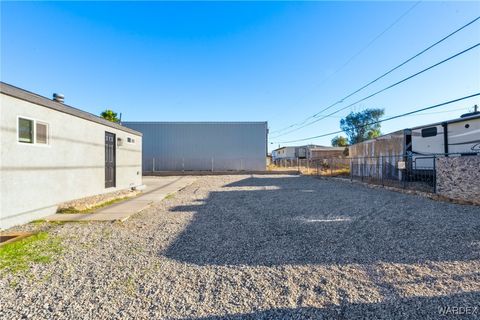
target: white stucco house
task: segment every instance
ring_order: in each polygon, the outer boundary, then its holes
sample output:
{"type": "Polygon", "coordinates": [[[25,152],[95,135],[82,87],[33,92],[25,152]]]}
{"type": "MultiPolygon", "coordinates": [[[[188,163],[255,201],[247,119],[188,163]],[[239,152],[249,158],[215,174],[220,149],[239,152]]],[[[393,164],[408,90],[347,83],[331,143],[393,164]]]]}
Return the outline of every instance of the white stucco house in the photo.
{"type": "Polygon", "coordinates": [[[32,93],[5,83],[0,83],[0,229],[4,229],[55,213],[59,204],[77,199],[142,186],[142,134],[136,131],[64,104],[61,96],[54,100],[32,93]]]}

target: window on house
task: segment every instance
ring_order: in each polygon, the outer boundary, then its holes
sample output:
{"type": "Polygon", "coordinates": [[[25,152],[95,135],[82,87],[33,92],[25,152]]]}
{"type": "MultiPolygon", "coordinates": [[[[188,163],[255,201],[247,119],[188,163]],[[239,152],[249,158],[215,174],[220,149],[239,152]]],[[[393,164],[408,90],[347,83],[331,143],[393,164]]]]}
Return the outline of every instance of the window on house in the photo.
{"type": "Polygon", "coordinates": [[[24,143],[33,143],[33,120],[26,119],[22,118],[18,118],[18,141],[24,143]]]}
{"type": "Polygon", "coordinates": [[[429,137],[436,136],[437,134],[437,127],[432,127],[428,128],[422,129],[421,133],[422,137],[429,137]]]}
{"type": "Polygon", "coordinates": [[[130,143],[135,143],[135,139],[130,137],[127,137],[127,142],[130,143]]]}
{"type": "Polygon", "coordinates": [[[22,143],[38,144],[43,145],[49,144],[49,125],[43,122],[19,117],[18,120],[18,141],[22,143]]]}
{"type": "Polygon", "coordinates": [[[39,122],[37,122],[36,125],[36,143],[41,144],[48,144],[48,124],[39,122]]]}

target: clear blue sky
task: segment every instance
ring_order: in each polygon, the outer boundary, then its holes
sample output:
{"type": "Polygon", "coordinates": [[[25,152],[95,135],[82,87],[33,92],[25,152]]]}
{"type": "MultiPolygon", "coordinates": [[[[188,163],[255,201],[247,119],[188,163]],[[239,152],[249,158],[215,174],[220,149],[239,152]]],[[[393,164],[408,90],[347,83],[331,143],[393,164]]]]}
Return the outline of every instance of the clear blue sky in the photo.
{"type": "MultiPolygon", "coordinates": [[[[233,3],[211,2],[204,3],[118,2],[53,2],[49,3],[1,2],[1,80],[48,97],[54,92],[64,93],[68,104],[96,114],[107,108],[123,113],[123,121],[268,121],[270,130],[277,130],[317,112],[476,17],[480,15],[480,2],[423,2],[418,5],[368,47],[369,43],[410,8],[414,2],[239,2],[233,3]]],[[[388,116],[480,91],[480,47],[464,55],[395,88],[309,127],[276,139],[270,148],[278,146],[278,142],[316,135],[339,129],[339,119],[350,111],[371,107],[384,107],[388,116]]],[[[480,21],[339,106],[346,105],[480,41],[480,21]]],[[[412,116],[382,124],[383,133],[411,126],[457,117],[480,100],[473,99],[438,109],[439,113],[412,116]]],[[[307,141],[328,145],[331,137],[307,141]]]]}

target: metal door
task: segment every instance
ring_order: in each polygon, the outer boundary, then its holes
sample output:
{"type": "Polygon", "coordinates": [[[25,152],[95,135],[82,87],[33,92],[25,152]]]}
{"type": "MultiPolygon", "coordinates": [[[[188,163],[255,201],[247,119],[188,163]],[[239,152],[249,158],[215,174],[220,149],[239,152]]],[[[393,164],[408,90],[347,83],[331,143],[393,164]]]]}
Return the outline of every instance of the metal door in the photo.
{"type": "Polygon", "coordinates": [[[116,161],[115,134],[109,132],[105,132],[105,188],[116,187],[116,161]]]}

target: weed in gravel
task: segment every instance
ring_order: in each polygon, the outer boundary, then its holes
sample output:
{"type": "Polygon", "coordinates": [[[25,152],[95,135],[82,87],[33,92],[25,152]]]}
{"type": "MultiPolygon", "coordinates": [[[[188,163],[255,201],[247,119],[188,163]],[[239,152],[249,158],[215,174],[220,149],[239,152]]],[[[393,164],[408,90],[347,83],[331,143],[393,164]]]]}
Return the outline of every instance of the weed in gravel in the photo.
{"type": "Polygon", "coordinates": [[[131,296],[134,296],[136,291],[135,279],[131,276],[126,280],[126,281],[124,285],[124,289],[127,294],[131,296]]]}
{"type": "Polygon", "coordinates": [[[57,213],[62,213],[66,214],[73,213],[91,213],[96,210],[117,203],[122,202],[129,199],[132,199],[132,197],[123,197],[104,202],[94,206],[87,209],[81,210],[76,209],[73,207],[63,208],[58,210],[57,213]]]}
{"type": "Polygon", "coordinates": [[[34,220],[29,223],[32,224],[36,224],[34,225],[38,224],[41,224],[46,222],[46,220],[42,219],[37,219],[39,220],[34,220]]]}
{"type": "Polygon", "coordinates": [[[113,232],[112,229],[103,229],[102,232],[102,236],[104,239],[108,239],[111,238],[113,232]]]}
{"type": "Polygon", "coordinates": [[[16,278],[12,279],[9,283],[10,288],[15,288],[17,287],[19,283],[18,279],[14,279],[16,278]]]}
{"type": "Polygon", "coordinates": [[[58,237],[53,237],[44,231],[18,241],[6,244],[0,248],[0,270],[5,270],[13,272],[16,272],[28,269],[31,264],[40,263],[48,263],[52,261],[55,255],[59,254],[62,250],[61,239],[58,237]]]}

